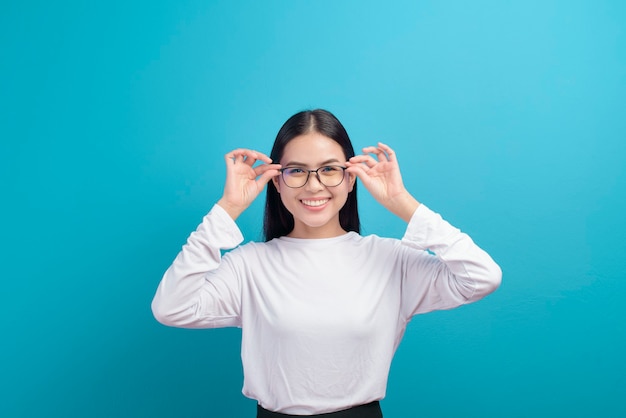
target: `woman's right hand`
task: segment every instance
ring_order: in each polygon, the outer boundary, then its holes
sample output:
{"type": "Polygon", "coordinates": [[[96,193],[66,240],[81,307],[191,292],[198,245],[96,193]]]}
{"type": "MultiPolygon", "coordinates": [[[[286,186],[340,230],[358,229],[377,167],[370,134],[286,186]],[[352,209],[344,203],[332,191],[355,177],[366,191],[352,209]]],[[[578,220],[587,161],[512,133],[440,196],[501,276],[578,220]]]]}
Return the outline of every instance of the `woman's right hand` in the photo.
{"type": "Polygon", "coordinates": [[[254,200],[261,192],[269,181],[274,177],[280,174],[280,164],[272,164],[272,160],[264,154],[257,151],[246,149],[237,149],[226,154],[225,159],[227,171],[226,182],[223,196],[217,203],[235,220],[254,200]],[[254,165],[258,160],[262,163],[254,168],[254,165]]]}

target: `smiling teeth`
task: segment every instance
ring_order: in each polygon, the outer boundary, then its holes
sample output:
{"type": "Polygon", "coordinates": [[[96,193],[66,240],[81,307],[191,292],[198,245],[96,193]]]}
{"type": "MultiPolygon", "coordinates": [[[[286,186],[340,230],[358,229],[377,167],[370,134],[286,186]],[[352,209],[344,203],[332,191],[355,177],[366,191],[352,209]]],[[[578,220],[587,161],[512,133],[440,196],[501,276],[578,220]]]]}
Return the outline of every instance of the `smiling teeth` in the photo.
{"type": "Polygon", "coordinates": [[[311,206],[316,207],[321,206],[328,202],[328,199],[323,199],[325,200],[302,200],[302,203],[308,206],[311,206]]]}

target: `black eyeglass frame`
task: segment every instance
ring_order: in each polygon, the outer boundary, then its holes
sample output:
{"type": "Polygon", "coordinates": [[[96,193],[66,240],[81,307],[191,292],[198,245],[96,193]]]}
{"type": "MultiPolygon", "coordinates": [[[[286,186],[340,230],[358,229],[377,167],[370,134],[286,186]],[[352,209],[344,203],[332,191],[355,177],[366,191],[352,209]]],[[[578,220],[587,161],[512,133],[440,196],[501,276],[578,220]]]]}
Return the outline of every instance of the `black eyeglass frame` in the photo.
{"type": "Polygon", "coordinates": [[[345,178],[345,174],[347,167],[338,165],[325,165],[314,170],[301,167],[294,166],[290,167],[286,167],[279,169],[282,178],[284,183],[287,187],[294,188],[302,188],[308,183],[311,173],[315,173],[317,179],[320,183],[326,187],[336,187],[343,183],[345,178]],[[334,185],[330,186],[325,184],[322,180],[319,174],[319,170],[329,167],[336,168],[340,168],[342,171],[341,181],[334,185]],[[286,179],[285,181],[284,172],[287,170],[294,169],[296,168],[307,172],[307,176],[305,182],[300,186],[292,186],[288,185],[286,179]]]}

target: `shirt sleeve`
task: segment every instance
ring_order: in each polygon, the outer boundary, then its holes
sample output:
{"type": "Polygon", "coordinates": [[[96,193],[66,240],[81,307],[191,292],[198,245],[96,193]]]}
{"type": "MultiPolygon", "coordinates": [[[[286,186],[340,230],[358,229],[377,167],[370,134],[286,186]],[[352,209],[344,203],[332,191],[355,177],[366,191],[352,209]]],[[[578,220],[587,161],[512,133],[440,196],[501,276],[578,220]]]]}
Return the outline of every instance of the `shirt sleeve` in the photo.
{"type": "Polygon", "coordinates": [[[501,282],[502,273],[500,268],[486,252],[477,246],[469,236],[451,225],[438,214],[421,204],[410,221],[402,241],[404,248],[402,294],[403,313],[407,321],[413,315],[436,310],[449,309],[479,300],[497,289],[501,282]]]}
{"type": "Polygon", "coordinates": [[[218,205],[214,205],[198,227],[189,237],[186,243],[162,278],[152,302],[152,311],[156,319],[164,325],[188,328],[211,328],[233,326],[240,326],[240,317],[241,285],[233,268],[222,260],[221,250],[232,249],[244,241],[241,232],[230,216],[218,205]],[[209,274],[219,268],[220,275],[209,274]]]}

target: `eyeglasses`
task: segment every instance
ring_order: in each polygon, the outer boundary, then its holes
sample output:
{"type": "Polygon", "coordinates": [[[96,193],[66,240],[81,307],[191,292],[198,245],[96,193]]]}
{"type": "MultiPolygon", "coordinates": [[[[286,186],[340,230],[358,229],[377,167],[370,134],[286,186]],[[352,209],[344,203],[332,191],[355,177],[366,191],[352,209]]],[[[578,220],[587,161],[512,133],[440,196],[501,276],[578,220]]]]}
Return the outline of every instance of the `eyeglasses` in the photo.
{"type": "Polygon", "coordinates": [[[321,184],[327,187],[334,187],[340,185],[343,181],[346,167],[334,165],[330,165],[328,166],[324,166],[314,170],[307,169],[300,167],[288,167],[280,169],[281,174],[285,185],[291,188],[299,188],[305,186],[309,178],[311,173],[315,173],[318,180],[321,184]]]}

